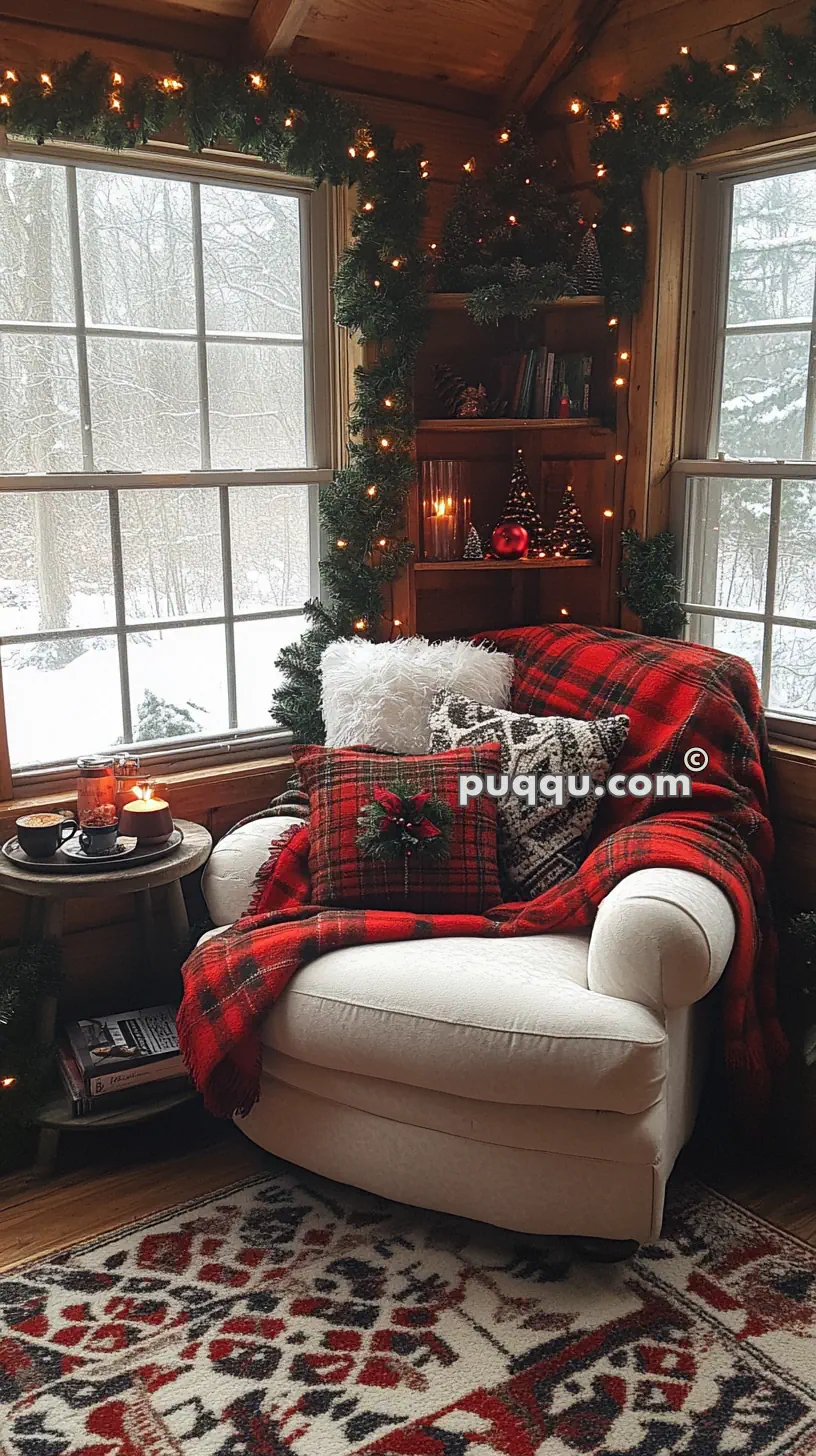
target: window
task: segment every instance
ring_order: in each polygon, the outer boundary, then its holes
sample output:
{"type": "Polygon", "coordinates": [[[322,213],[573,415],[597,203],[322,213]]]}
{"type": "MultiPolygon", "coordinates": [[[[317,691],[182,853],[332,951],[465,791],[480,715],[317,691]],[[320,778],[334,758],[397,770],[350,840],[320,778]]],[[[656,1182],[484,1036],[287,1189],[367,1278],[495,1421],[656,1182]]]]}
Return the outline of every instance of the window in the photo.
{"type": "Polygon", "coordinates": [[[691,638],[749,659],[759,681],[774,727],[806,737],[816,734],[816,167],[812,165],[751,175],[708,177],[702,184],[701,238],[696,305],[696,325],[685,458],[675,467],[685,519],[685,586],[691,638]]]}
{"type": "Polygon", "coordinates": [[[13,771],[20,775],[124,744],[153,749],[228,743],[274,729],[269,716],[277,651],[301,633],[303,602],[316,591],[316,492],[330,462],[316,422],[326,418],[327,249],[315,246],[321,217],[310,189],[270,180],[256,169],[149,170],[22,152],[0,160],[0,640],[8,751],[13,771]]]}

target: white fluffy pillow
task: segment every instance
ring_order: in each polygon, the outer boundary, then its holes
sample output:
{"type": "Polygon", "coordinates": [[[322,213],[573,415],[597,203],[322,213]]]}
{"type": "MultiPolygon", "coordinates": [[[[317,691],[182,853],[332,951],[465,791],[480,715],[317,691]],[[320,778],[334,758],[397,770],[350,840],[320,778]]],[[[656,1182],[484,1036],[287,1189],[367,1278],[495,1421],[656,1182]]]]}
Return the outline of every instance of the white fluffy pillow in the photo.
{"type": "Polygon", "coordinates": [[[339,748],[362,743],[387,752],[415,754],[427,753],[430,741],[429,719],[435,693],[443,688],[497,708],[508,706],[515,661],[511,655],[456,639],[432,644],[420,636],[387,643],[371,643],[357,638],[332,643],[321,657],[322,704],[327,746],[339,748]]]}

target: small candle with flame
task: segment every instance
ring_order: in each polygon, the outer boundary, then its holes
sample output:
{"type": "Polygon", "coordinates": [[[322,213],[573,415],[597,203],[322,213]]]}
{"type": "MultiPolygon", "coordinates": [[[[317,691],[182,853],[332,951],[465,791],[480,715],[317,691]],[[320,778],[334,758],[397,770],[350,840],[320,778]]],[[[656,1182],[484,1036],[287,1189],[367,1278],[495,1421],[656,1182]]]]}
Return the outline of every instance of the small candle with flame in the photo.
{"type": "Polygon", "coordinates": [[[119,833],[124,837],[135,836],[140,845],[159,844],[166,842],[174,830],[173,818],[168,802],[156,794],[154,785],[148,780],[133,787],[133,798],[123,806],[119,823],[119,833]]]}

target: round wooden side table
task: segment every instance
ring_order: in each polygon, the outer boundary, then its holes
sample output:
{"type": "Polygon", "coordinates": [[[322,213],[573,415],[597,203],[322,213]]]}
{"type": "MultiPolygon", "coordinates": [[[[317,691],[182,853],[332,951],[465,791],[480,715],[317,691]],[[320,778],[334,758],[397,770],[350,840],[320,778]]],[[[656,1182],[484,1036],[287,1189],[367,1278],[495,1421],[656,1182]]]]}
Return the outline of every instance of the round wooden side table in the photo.
{"type": "MultiPolygon", "coordinates": [[[[166,885],[168,911],[173,940],[182,945],[189,935],[189,922],[180,879],[200,868],[208,860],[213,842],[206,828],[190,821],[176,820],[176,825],[184,834],[183,842],[165,857],[136,867],[60,874],[19,867],[0,854],[0,887],[41,902],[39,915],[30,916],[30,940],[61,942],[66,900],[78,898],[97,898],[133,894],[149,967],[156,965],[157,953],[152,889],[166,885]]],[[[194,1093],[183,1092],[127,1108],[75,1118],[67,1095],[45,1106],[38,1115],[41,1129],[37,1164],[44,1173],[52,1168],[56,1159],[60,1130],[88,1131],[145,1120],[189,1099],[194,1093]]],[[[57,996],[44,997],[40,1010],[39,1039],[45,1045],[54,1041],[56,1030],[57,996]]]]}

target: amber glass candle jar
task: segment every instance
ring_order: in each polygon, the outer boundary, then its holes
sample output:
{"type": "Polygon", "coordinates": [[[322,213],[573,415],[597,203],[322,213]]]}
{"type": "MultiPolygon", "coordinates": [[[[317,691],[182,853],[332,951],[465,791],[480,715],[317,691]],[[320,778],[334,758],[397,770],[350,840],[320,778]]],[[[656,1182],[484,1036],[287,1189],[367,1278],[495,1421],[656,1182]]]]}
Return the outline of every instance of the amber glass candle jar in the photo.
{"type": "Polygon", "coordinates": [[[97,812],[107,806],[114,808],[116,791],[113,759],[101,757],[82,757],[77,761],[77,815],[80,825],[84,825],[90,815],[97,817],[97,812]]]}

